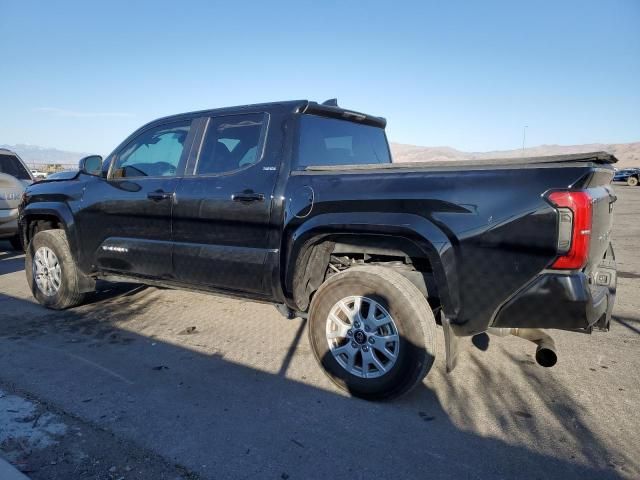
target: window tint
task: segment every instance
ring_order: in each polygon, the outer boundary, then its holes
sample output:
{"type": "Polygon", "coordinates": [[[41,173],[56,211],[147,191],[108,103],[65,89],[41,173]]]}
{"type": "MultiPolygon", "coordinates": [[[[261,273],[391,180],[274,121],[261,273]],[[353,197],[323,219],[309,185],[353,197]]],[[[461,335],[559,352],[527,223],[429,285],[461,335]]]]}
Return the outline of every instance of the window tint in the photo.
{"type": "Polygon", "coordinates": [[[209,124],[198,164],[195,172],[200,175],[225,173],[257,163],[260,159],[266,123],[266,114],[248,114],[244,115],[234,115],[223,117],[211,118],[209,124]]]}
{"type": "Polygon", "coordinates": [[[337,119],[321,117],[312,115],[302,115],[301,119],[300,140],[298,155],[298,165],[303,167],[314,165],[349,165],[387,163],[391,162],[388,146],[384,130],[380,128],[337,119]]]}
{"type": "Polygon", "coordinates": [[[183,151],[186,138],[192,121],[187,121],[157,127],[146,131],[131,141],[119,155],[112,174],[114,178],[153,176],[172,176],[176,174],[183,151]]]}
{"type": "Polygon", "coordinates": [[[0,154],[0,173],[8,174],[20,180],[32,180],[28,172],[18,159],[13,155],[0,154]]]}

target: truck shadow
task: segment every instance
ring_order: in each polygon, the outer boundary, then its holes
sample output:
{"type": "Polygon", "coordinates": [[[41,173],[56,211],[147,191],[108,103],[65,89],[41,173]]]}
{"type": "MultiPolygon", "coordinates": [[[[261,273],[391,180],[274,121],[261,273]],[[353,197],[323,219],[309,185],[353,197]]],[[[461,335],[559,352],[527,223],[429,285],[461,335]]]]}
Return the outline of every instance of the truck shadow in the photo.
{"type": "MultiPolygon", "coordinates": [[[[242,340],[229,337],[228,348],[212,352],[194,342],[197,337],[177,334],[161,339],[143,334],[140,317],[152,321],[161,308],[161,292],[132,285],[101,283],[92,303],[64,312],[50,312],[27,300],[0,293],[0,378],[106,430],[125,437],[209,478],[618,478],[638,473],[635,462],[614,450],[615,440],[595,430],[576,399],[570,397],[561,385],[521,358],[507,358],[518,367],[487,366],[477,354],[469,355],[467,367],[476,378],[472,383],[454,375],[445,379],[439,363],[426,382],[406,397],[393,402],[373,403],[345,396],[320,375],[307,381],[305,362],[313,362],[306,345],[305,326],[300,319],[290,344],[283,338],[274,337],[281,359],[265,359],[246,365],[230,359],[236,348],[244,348],[242,340]],[[542,405],[544,412],[529,410],[531,404],[542,405]]],[[[228,336],[215,314],[206,320],[217,336],[228,336]]],[[[259,335],[259,329],[247,328],[245,335],[259,335]]]]}

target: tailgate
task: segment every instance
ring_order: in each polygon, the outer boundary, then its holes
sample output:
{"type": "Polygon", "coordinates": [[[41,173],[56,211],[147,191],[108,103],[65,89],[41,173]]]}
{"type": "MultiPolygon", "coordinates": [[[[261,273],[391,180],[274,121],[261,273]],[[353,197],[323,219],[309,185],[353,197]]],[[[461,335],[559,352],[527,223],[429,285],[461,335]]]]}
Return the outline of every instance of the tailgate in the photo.
{"type": "Polygon", "coordinates": [[[613,171],[601,169],[594,174],[587,186],[587,190],[592,199],[592,214],[591,237],[588,261],[587,260],[586,271],[591,272],[601,262],[609,247],[611,240],[611,233],[613,222],[613,210],[614,204],[617,198],[610,183],[613,176],[613,171]]]}

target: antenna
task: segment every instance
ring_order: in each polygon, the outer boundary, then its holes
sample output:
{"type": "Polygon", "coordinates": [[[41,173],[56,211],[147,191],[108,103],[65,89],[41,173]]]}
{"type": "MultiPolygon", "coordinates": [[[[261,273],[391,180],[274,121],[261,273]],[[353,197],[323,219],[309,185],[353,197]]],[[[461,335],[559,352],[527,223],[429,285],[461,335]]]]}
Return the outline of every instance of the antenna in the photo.
{"type": "Polygon", "coordinates": [[[322,103],[322,105],[329,106],[338,107],[338,105],[337,98],[331,98],[333,99],[329,99],[322,103]]]}
{"type": "Polygon", "coordinates": [[[523,152],[525,148],[526,134],[526,129],[529,127],[526,125],[524,126],[523,127],[523,134],[522,147],[523,152]]]}

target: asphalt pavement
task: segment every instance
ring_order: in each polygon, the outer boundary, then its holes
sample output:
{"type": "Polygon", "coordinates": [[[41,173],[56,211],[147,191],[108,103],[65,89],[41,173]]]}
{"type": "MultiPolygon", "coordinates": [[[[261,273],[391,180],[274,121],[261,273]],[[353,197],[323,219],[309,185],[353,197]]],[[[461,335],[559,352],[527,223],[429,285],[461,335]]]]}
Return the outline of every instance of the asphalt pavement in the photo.
{"type": "Polygon", "coordinates": [[[588,335],[555,331],[559,363],[547,370],[534,363],[534,345],[516,337],[492,338],[486,352],[469,346],[452,375],[445,374],[443,353],[422,385],[409,395],[393,402],[375,403],[354,399],[334,387],[317,366],[308,344],[304,320],[284,320],[272,306],[189,292],[104,283],[88,304],[65,312],[52,312],[35,304],[26,286],[23,256],[9,250],[8,243],[0,242],[0,413],[0,453],[35,480],[62,478],[143,478],[264,479],[453,478],[487,479],[510,478],[640,478],[640,275],[640,188],[619,186],[615,215],[614,245],[618,261],[619,291],[611,332],[588,335]]]}

